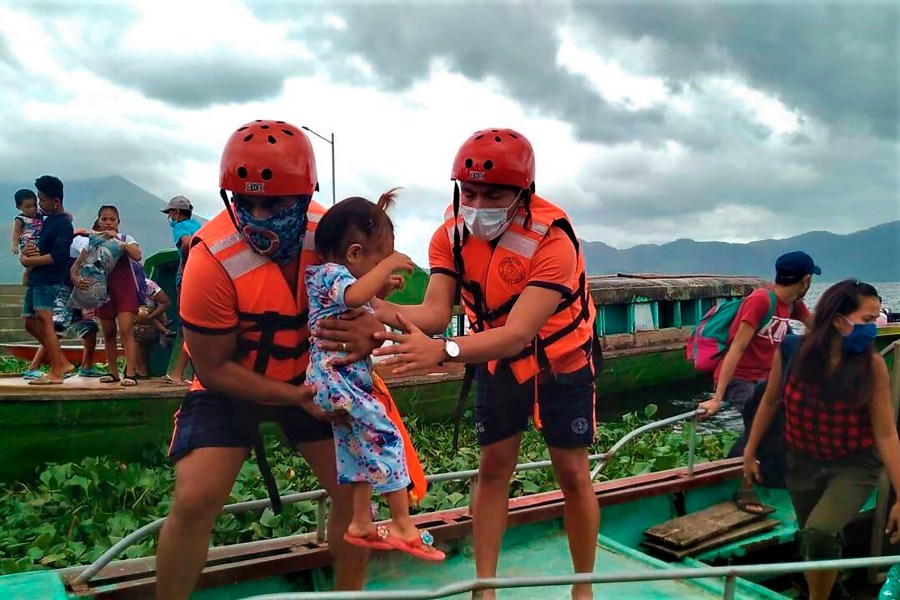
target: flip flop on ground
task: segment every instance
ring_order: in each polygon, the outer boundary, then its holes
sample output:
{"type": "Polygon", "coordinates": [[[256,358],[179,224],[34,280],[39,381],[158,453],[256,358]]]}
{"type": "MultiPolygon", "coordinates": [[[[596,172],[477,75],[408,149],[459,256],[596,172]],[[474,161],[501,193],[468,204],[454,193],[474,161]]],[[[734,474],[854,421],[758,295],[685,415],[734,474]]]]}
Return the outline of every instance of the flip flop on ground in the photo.
{"type": "Polygon", "coordinates": [[[83,368],[79,368],[77,374],[82,377],[93,378],[100,378],[104,376],[104,373],[92,367],[88,368],[81,367],[83,368]]]}

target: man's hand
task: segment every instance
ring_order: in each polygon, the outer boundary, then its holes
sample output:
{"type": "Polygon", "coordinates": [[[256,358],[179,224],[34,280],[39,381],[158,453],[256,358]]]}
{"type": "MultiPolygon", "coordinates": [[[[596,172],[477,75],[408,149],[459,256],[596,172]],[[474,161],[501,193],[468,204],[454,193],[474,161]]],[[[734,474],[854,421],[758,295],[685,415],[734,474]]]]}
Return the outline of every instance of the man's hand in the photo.
{"type": "Polygon", "coordinates": [[[38,257],[32,256],[27,255],[23,253],[20,257],[20,263],[26,268],[33,268],[37,261],[38,257]]]}
{"type": "Polygon", "coordinates": [[[721,398],[714,396],[712,398],[699,404],[697,408],[706,411],[698,416],[701,419],[707,419],[716,414],[721,408],[722,402],[721,398]]]}
{"type": "Polygon", "coordinates": [[[310,414],[317,419],[338,425],[349,426],[351,421],[349,413],[345,409],[340,409],[333,411],[326,411],[317,406],[314,401],[316,393],[316,387],[309,385],[303,385],[298,388],[298,405],[310,414]]]}
{"type": "Polygon", "coordinates": [[[321,341],[323,349],[334,352],[345,352],[344,356],[334,359],[331,363],[336,366],[350,364],[368,357],[375,348],[382,344],[374,338],[374,333],[384,331],[384,325],[369,312],[361,307],[344,313],[340,318],[323,319],[319,321],[317,330],[311,333],[321,341]]]}

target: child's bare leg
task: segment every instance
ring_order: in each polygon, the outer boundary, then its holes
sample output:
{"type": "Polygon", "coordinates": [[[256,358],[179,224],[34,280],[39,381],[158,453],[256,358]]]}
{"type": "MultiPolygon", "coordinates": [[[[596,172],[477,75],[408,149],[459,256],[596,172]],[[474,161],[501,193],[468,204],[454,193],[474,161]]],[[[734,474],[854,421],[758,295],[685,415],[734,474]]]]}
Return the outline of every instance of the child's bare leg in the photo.
{"type": "Polygon", "coordinates": [[[384,496],[389,505],[391,516],[391,523],[389,527],[392,534],[404,540],[409,540],[419,536],[419,531],[410,519],[409,511],[408,494],[405,487],[395,491],[385,493],[384,496]]]}
{"type": "Polygon", "coordinates": [[[375,530],[371,514],[371,509],[372,485],[365,483],[353,483],[353,504],[353,517],[351,522],[348,527],[347,533],[351,536],[356,537],[364,537],[371,533],[375,530]]]}

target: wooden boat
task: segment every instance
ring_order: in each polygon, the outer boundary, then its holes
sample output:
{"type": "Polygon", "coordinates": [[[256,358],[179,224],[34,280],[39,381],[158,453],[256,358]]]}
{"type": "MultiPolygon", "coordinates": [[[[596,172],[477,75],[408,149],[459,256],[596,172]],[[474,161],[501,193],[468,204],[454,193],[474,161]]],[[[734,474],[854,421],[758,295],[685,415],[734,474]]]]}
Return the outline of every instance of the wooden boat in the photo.
{"type": "MultiPolygon", "coordinates": [[[[742,476],[741,459],[729,459],[594,484],[594,492],[603,516],[592,577],[609,582],[594,586],[600,597],[647,598],[705,598],[782,599],[795,597],[789,577],[775,576],[789,567],[799,572],[804,565],[782,565],[795,551],[796,518],[785,490],[759,488],[760,500],[778,509],[771,516],[753,516],[736,510],[730,499],[742,476]],[[703,573],[718,578],[685,578],[703,573]]],[[[322,593],[322,599],[331,598],[331,561],[323,531],[211,549],[193,598],[200,600],[285,597],[298,592],[322,593]]],[[[522,600],[570,597],[567,585],[550,586],[547,577],[571,572],[563,520],[562,494],[559,490],[514,498],[509,501],[509,530],[504,538],[498,576],[517,587],[516,596],[522,600]],[[541,582],[542,587],[523,587],[541,582]]],[[[441,565],[421,562],[397,552],[372,553],[366,588],[369,594],[407,591],[406,597],[419,597],[438,588],[449,592],[439,597],[467,598],[460,583],[474,578],[469,509],[465,507],[414,516],[417,527],[429,529],[449,558],[441,565]]],[[[50,600],[153,598],[155,582],[155,559],[151,557],[49,571],[43,571],[0,577],[0,598],[46,598],[50,600]]],[[[849,566],[885,566],[900,561],[900,557],[891,556],[883,534],[890,489],[886,476],[855,522],[844,531],[845,556],[875,557],[843,562],[849,566]]],[[[648,428],[667,426],[694,415],[686,413],[631,432],[599,459],[606,460],[629,440],[648,428]]],[[[900,372],[892,371],[892,401],[895,419],[900,398],[900,372]]],[[[324,501],[324,491],[286,496],[285,501],[324,501]]],[[[873,568],[865,597],[871,597],[879,575],[873,568]]],[[[141,528],[140,535],[155,535],[160,521],[141,528]]],[[[261,509],[269,502],[264,500],[230,508],[261,509]]],[[[111,557],[142,538],[135,536],[110,553],[111,557]]],[[[455,474],[461,479],[471,478],[471,471],[455,474]]]]}

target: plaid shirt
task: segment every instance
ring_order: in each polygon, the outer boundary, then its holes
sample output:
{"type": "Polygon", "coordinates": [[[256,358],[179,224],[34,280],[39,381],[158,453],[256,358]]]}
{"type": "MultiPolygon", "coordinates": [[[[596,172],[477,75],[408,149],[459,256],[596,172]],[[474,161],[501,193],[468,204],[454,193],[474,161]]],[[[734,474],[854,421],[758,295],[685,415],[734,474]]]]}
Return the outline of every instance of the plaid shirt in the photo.
{"type": "Polygon", "coordinates": [[[798,382],[794,375],[789,375],[784,387],[784,440],[790,450],[821,460],[833,460],[873,447],[875,442],[867,406],[856,407],[849,402],[841,401],[826,403],[819,399],[820,391],[818,387],[798,382]]]}

